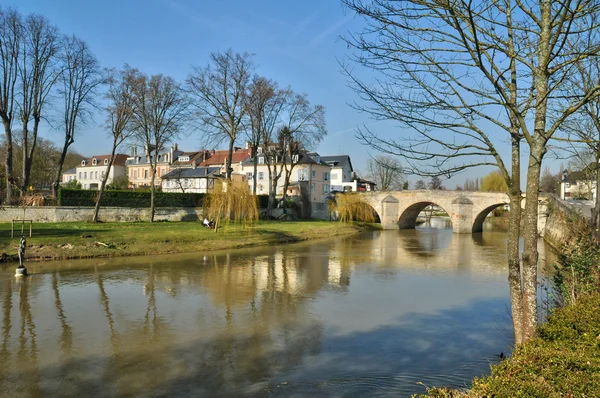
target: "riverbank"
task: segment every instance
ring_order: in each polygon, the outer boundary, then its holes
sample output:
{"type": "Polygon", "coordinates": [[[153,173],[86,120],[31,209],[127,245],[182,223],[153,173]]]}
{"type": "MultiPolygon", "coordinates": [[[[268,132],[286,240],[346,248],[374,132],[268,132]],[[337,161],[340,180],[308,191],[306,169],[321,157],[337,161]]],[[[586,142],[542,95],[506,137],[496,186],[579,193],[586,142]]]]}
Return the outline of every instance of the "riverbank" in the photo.
{"type": "MultiPolygon", "coordinates": [[[[254,226],[245,229],[238,225],[229,225],[216,231],[203,227],[200,222],[118,223],[33,223],[33,236],[29,238],[26,232],[27,246],[26,257],[28,261],[35,260],[52,260],[86,258],[198,252],[280,244],[352,234],[377,227],[371,225],[309,220],[289,222],[261,221],[254,226]]],[[[17,253],[21,230],[15,232],[15,237],[10,239],[10,223],[1,223],[0,228],[0,252],[14,258],[17,253]]]]}
{"type": "Polygon", "coordinates": [[[447,389],[431,389],[428,394],[423,396],[440,398],[509,397],[600,397],[600,358],[598,354],[600,347],[600,294],[596,293],[580,300],[572,305],[556,310],[547,323],[540,326],[536,337],[514,351],[512,358],[503,361],[498,365],[492,367],[491,376],[474,380],[472,388],[466,392],[447,389]]]}

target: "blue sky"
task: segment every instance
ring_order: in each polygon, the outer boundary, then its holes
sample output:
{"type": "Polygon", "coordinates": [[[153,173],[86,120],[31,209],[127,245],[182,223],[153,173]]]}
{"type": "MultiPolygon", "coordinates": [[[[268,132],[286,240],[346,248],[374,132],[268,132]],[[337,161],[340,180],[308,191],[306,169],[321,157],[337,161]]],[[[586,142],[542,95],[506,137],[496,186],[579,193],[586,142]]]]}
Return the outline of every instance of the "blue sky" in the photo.
{"type": "MultiPolygon", "coordinates": [[[[295,91],[308,94],[311,103],[325,105],[328,135],[317,149],[321,155],[349,154],[356,170],[365,171],[369,149],[359,143],[355,136],[355,126],[365,123],[372,128],[384,128],[384,124],[371,122],[367,115],[359,114],[347,105],[357,98],[347,84],[347,79],[341,74],[338,60],[349,52],[338,36],[360,29],[360,20],[342,8],[341,1],[331,0],[276,1],[210,0],[109,0],[101,1],[63,0],[20,0],[13,3],[2,1],[2,6],[17,6],[22,13],[36,12],[44,15],[64,33],[77,35],[88,43],[104,67],[119,67],[126,63],[149,74],[163,73],[183,82],[192,65],[206,65],[210,52],[223,51],[231,47],[234,51],[254,53],[258,74],[275,80],[282,86],[290,85],[295,91]]],[[[103,117],[99,117],[77,136],[74,148],[83,155],[98,155],[110,151],[110,143],[101,125],[103,117]]],[[[190,136],[178,140],[181,149],[188,150],[201,148],[201,132],[193,132],[190,136]]],[[[491,169],[476,169],[460,175],[444,184],[451,189],[468,177],[485,175],[491,169]]],[[[61,139],[61,133],[48,130],[42,135],[58,143],[61,139]]],[[[402,134],[400,130],[387,131],[396,135],[402,134]]],[[[391,125],[385,125],[386,131],[391,129],[391,125]]]]}

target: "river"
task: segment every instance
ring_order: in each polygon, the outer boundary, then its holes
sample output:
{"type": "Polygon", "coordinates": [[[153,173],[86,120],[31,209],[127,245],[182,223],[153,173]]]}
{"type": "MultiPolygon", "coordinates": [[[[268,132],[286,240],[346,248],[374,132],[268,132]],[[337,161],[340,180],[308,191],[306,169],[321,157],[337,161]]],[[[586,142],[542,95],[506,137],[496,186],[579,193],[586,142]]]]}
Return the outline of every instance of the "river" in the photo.
{"type": "MultiPolygon", "coordinates": [[[[425,391],[425,386],[467,387],[473,377],[489,373],[489,365],[499,361],[498,354],[510,352],[512,335],[505,255],[506,233],[488,225],[482,234],[454,235],[446,222],[438,221],[437,228],[426,226],[413,230],[365,232],[359,235],[298,244],[221,253],[29,263],[30,276],[21,280],[14,278],[12,267],[0,271],[1,344],[0,349],[0,396],[20,397],[39,396],[166,396],[404,396],[425,391]]],[[[540,242],[541,257],[544,261],[548,249],[540,242]]]]}

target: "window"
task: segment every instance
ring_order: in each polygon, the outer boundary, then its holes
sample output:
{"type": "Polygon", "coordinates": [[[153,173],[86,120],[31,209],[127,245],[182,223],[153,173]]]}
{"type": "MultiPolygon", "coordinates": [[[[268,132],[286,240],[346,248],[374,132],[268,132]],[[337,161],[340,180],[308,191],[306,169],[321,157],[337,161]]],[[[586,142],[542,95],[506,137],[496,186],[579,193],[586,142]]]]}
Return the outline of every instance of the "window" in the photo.
{"type": "Polygon", "coordinates": [[[329,185],[327,184],[323,184],[323,194],[328,194],[329,192],[329,185]]]}
{"type": "Polygon", "coordinates": [[[292,161],[293,163],[297,163],[299,159],[299,156],[296,154],[292,156],[292,161]]]}
{"type": "Polygon", "coordinates": [[[246,175],[246,179],[249,181],[253,179],[253,172],[247,172],[246,175]]]}
{"type": "Polygon", "coordinates": [[[315,183],[311,183],[311,191],[312,191],[314,192],[316,188],[316,184],[315,183]]]}
{"type": "Polygon", "coordinates": [[[258,159],[258,163],[260,164],[264,164],[264,157],[262,156],[261,155],[258,159]]]}
{"type": "Polygon", "coordinates": [[[311,174],[313,179],[314,178],[316,177],[316,171],[313,170],[311,174]]]}
{"type": "Polygon", "coordinates": [[[257,154],[261,154],[263,153],[263,149],[264,148],[260,147],[258,148],[257,149],[257,154]]]}
{"type": "Polygon", "coordinates": [[[87,180],[87,172],[84,172],[84,179],[87,180]]]}
{"type": "Polygon", "coordinates": [[[86,162],[85,160],[82,160],[81,165],[84,166],[85,166],[86,162]]]}
{"type": "Polygon", "coordinates": [[[95,179],[98,179],[98,171],[95,171],[95,179]]]}
{"type": "Polygon", "coordinates": [[[109,161],[109,159],[104,159],[104,165],[108,165],[109,161]]]}
{"type": "Polygon", "coordinates": [[[94,158],[92,161],[92,165],[97,165],[97,159],[94,158]]]}
{"type": "Polygon", "coordinates": [[[79,180],[82,180],[82,172],[79,172],[79,180]]]}
{"type": "Polygon", "coordinates": [[[298,169],[298,181],[306,181],[307,179],[307,170],[305,169],[298,169]]]}
{"type": "Polygon", "coordinates": [[[134,170],[134,179],[137,179],[138,177],[138,171],[136,170],[134,170]]]}
{"type": "Polygon", "coordinates": [[[101,175],[102,180],[105,176],[105,171],[102,171],[101,174],[101,175]]]}
{"type": "Polygon", "coordinates": [[[330,173],[326,172],[323,172],[323,180],[326,181],[328,180],[328,174],[330,173]]]}
{"type": "Polygon", "coordinates": [[[264,172],[259,172],[258,175],[258,179],[262,181],[263,179],[264,181],[264,172]]]}
{"type": "Polygon", "coordinates": [[[146,178],[147,180],[148,176],[148,169],[144,169],[144,178],[146,178]]]}

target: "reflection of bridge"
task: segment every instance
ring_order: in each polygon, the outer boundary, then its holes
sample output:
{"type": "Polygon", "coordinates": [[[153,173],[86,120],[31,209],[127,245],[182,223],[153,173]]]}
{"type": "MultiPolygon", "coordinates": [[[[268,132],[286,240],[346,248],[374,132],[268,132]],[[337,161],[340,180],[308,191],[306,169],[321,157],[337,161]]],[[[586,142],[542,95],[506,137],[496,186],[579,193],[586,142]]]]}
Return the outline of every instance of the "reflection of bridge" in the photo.
{"type": "Polygon", "coordinates": [[[414,229],[418,214],[427,206],[433,204],[442,208],[451,218],[454,233],[469,233],[482,231],[483,222],[488,214],[496,208],[509,203],[508,195],[503,193],[432,190],[409,190],[405,191],[377,191],[361,193],[361,197],[374,208],[378,215],[384,229],[414,229]]]}

